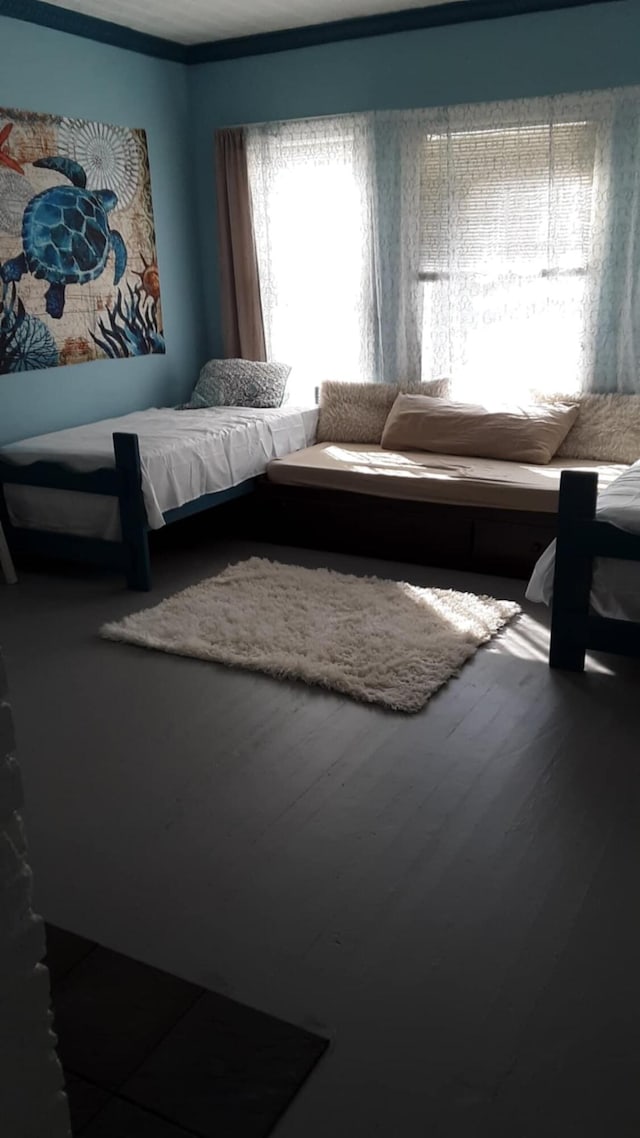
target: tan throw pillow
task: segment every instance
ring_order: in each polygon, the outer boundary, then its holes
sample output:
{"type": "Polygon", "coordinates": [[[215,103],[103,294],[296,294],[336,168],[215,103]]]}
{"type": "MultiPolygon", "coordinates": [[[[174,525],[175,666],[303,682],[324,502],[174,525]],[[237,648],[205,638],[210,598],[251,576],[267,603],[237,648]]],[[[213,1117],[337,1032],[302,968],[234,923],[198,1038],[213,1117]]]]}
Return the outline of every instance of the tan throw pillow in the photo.
{"type": "Polygon", "coordinates": [[[421,396],[400,394],[397,398],[389,415],[382,437],[382,448],[393,450],[422,450],[448,454],[463,455],[542,464],[549,463],[577,417],[578,407],[565,404],[537,405],[529,407],[492,410],[480,406],[421,396]]]}
{"type": "Polygon", "coordinates": [[[611,393],[603,394],[585,394],[566,396],[560,395],[536,397],[545,402],[573,402],[578,404],[578,418],[556,453],[558,457],[631,464],[640,459],[640,395],[611,393]]]}
{"type": "Polygon", "coordinates": [[[317,438],[318,442],[349,442],[380,444],[381,439],[387,418],[399,391],[411,391],[434,396],[447,396],[449,389],[449,382],[446,378],[418,384],[408,385],[327,381],[322,384],[320,398],[320,408],[317,438]]]}

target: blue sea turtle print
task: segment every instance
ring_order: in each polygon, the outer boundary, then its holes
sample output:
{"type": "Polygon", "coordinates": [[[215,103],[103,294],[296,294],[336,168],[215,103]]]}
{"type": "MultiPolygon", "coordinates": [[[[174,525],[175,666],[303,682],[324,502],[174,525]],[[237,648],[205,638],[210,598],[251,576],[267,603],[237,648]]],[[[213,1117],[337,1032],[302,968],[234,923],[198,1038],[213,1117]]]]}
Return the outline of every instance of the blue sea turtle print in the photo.
{"type": "Polygon", "coordinates": [[[111,251],[115,257],[114,285],[120,281],[127,266],[127,250],[121,235],[109,228],[108,214],[117,206],[117,194],[110,189],[86,190],[86,175],[82,166],[68,158],[57,156],[37,160],[34,166],[53,170],[66,176],[72,184],[54,186],[34,196],[25,207],[22,226],[23,253],[4,263],[0,269],[0,275],[5,282],[18,281],[27,272],[50,283],[45,296],[47,313],[58,320],[64,314],[65,288],[68,284],[84,284],[99,277],[105,269],[111,251]]]}

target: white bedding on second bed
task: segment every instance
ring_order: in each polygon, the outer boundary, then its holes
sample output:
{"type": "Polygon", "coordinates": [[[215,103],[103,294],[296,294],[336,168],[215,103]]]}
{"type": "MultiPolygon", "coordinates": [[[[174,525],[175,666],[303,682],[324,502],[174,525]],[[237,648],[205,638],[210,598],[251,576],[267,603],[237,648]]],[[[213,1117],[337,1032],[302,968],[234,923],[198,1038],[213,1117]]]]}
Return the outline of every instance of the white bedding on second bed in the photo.
{"type": "MultiPolygon", "coordinates": [[[[597,558],[594,563],[591,603],[594,611],[599,615],[616,619],[640,621],[640,562],[597,558]]],[[[597,518],[610,523],[625,531],[640,534],[640,460],[621,475],[598,495],[597,518]]],[[[555,542],[553,542],[537,562],[525,595],[529,600],[550,605],[552,599],[555,562],[555,542]]]]}
{"type": "MultiPolygon", "coordinates": [[[[309,446],[315,441],[318,408],[304,409],[287,406],[275,409],[235,408],[231,407],[191,410],[156,408],[28,439],[1,448],[2,459],[24,464],[40,461],[58,462],[73,470],[86,471],[114,465],[112,436],[114,432],[136,433],[139,437],[143,492],[149,526],[155,530],[165,524],[163,514],[207,494],[228,489],[265,472],[268,462],[309,446]]],[[[118,501],[113,497],[50,489],[6,485],[5,494],[12,523],[25,527],[117,541],[120,535],[118,501]]]]}

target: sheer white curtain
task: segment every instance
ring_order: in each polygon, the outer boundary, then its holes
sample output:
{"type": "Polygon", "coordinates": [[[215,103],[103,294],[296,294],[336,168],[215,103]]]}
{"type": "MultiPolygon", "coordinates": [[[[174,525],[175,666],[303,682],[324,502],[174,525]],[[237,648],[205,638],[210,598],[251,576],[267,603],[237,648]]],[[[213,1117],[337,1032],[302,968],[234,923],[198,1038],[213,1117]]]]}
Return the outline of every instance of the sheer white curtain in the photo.
{"type": "Polygon", "coordinates": [[[422,369],[423,288],[420,278],[421,258],[421,165],[424,130],[420,117],[392,112],[372,115],[374,150],[372,166],[377,207],[374,251],[375,255],[379,303],[378,349],[379,379],[386,382],[420,382],[422,369]]]}
{"type": "Polygon", "coordinates": [[[595,232],[595,250],[593,266],[594,290],[597,296],[597,315],[593,366],[587,382],[592,389],[599,391],[640,392],[640,88],[626,88],[612,92],[611,117],[602,133],[600,160],[601,171],[595,232]]]}
{"type": "Polygon", "coordinates": [[[454,393],[465,399],[526,399],[531,391],[571,393],[593,383],[603,251],[601,239],[609,209],[608,147],[614,102],[608,93],[453,108],[424,117],[421,182],[421,278],[424,284],[423,372],[445,372],[452,377],[454,393]]]}
{"type": "Polygon", "coordinates": [[[371,124],[366,116],[346,116],[338,118],[258,126],[247,131],[248,161],[268,356],[293,365],[288,388],[288,401],[312,403],[314,388],[324,379],[369,380],[376,377],[378,364],[378,305],[374,249],[375,231],[375,191],[372,170],[371,124]]]}
{"type": "Polygon", "coordinates": [[[269,356],[294,363],[294,396],[308,396],[323,378],[401,381],[449,375],[460,398],[522,401],[533,391],[640,390],[640,88],[624,88],[566,96],[258,126],[248,130],[249,168],[269,356]]]}

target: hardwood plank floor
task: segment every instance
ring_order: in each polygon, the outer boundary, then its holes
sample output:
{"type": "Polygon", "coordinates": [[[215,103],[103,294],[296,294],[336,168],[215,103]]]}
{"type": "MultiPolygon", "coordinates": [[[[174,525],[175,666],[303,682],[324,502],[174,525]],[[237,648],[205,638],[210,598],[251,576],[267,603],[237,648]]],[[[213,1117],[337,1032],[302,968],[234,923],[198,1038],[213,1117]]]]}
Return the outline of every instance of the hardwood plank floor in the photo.
{"type": "Polygon", "coordinates": [[[640,866],[639,662],[592,657],[584,677],[548,671],[546,612],[531,608],[503,637],[486,647],[416,717],[393,714],[316,688],[100,641],[99,625],[154,602],[242,557],[254,554],[524,600],[519,582],[203,536],[195,544],[164,544],[154,559],[155,588],[150,597],[127,592],[111,577],[23,572],[18,587],[0,589],[0,635],[11,685],[26,794],[37,906],[51,922],[161,968],[312,1029],[331,1032],[334,1044],[278,1127],[278,1138],[459,1138],[635,1138],[639,1128],[640,911],[636,883],[640,866]]]}

